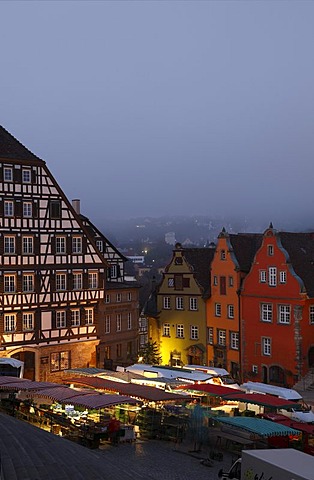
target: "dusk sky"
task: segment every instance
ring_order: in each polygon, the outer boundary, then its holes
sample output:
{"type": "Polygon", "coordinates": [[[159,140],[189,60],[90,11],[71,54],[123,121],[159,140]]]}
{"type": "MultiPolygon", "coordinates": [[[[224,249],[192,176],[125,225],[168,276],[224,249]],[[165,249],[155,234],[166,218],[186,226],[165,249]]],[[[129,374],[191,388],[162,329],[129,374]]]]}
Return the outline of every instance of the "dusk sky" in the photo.
{"type": "Polygon", "coordinates": [[[280,223],[282,218],[296,219],[308,214],[309,224],[314,225],[314,181],[314,1],[46,1],[0,1],[1,28],[0,85],[0,123],[29,149],[44,160],[69,199],[81,198],[81,212],[98,222],[105,218],[174,215],[229,215],[262,217],[280,223]]]}

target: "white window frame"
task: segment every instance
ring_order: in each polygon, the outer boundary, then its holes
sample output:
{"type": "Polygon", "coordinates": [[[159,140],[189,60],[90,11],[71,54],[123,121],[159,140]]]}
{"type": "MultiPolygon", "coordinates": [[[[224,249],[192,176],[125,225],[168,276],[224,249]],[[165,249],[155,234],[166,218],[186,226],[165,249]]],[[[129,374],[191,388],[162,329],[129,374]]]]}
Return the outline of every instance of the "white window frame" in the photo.
{"type": "Polygon", "coordinates": [[[280,284],[286,284],[287,280],[287,272],[284,270],[279,272],[279,280],[280,284]]]}
{"type": "Polygon", "coordinates": [[[117,278],[117,270],[118,272],[117,266],[118,265],[114,264],[110,266],[110,278],[117,278]]]}
{"type": "Polygon", "coordinates": [[[111,330],[111,315],[106,315],[105,318],[105,334],[109,334],[111,330]]]}
{"type": "Polygon", "coordinates": [[[226,252],[223,248],[220,252],[220,260],[225,261],[226,259],[226,252]]]}
{"type": "Polygon", "coordinates": [[[133,293],[129,292],[127,294],[127,299],[128,301],[132,301],[132,294],[133,293]]]}
{"type": "Polygon", "coordinates": [[[163,299],[163,309],[165,309],[169,310],[171,308],[170,305],[170,297],[166,296],[164,296],[163,299]]]}
{"type": "Polygon", "coordinates": [[[314,324],[314,305],[310,305],[309,308],[309,322],[310,324],[314,324]]]}
{"type": "Polygon", "coordinates": [[[23,236],[22,246],[23,250],[23,254],[33,254],[34,252],[34,238],[31,236],[23,236]]]}
{"type": "Polygon", "coordinates": [[[268,285],[272,287],[278,286],[277,285],[277,267],[269,267],[268,270],[268,285]]]}
{"type": "Polygon", "coordinates": [[[129,312],[127,314],[127,329],[130,330],[132,329],[132,314],[133,313],[129,312]]]}
{"type": "Polygon", "coordinates": [[[121,303],[122,301],[122,295],[121,293],[117,293],[116,296],[116,301],[117,303],[121,303]]]}
{"type": "Polygon", "coordinates": [[[199,338],[199,329],[197,325],[191,325],[190,328],[190,339],[193,340],[198,340],[199,338]]]}
{"type": "Polygon", "coordinates": [[[25,183],[30,184],[31,182],[31,170],[29,169],[22,169],[22,183],[25,183]]]}
{"type": "Polygon", "coordinates": [[[184,338],[184,325],[182,324],[177,324],[176,327],[176,338],[184,338]]]}
{"type": "Polygon", "coordinates": [[[226,346],[226,330],[222,329],[218,329],[217,334],[218,345],[222,346],[226,346]]]}
{"type": "Polygon", "coordinates": [[[23,274],[23,280],[22,278],[23,284],[23,292],[33,292],[34,290],[34,274],[23,274]]]}
{"type": "Polygon", "coordinates": [[[239,333],[237,332],[230,332],[230,348],[233,350],[239,350],[239,333]]]}
{"type": "Polygon", "coordinates": [[[16,290],[16,275],[14,274],[5,274],[4,277],[4,292],[7,293],[14,293],[16,290]]]}
{"type": "Polygon", "coordinates": [[[172,277],[170,278],[168,278],[168,286],[169,288],[173,288],[174,286],[174,278],[172,277]]]}
{"type": "Polygon", "coordinates": [[[195,297],[190,297],[189,300],[189,307],[190,311],[197,311],[198,309],[198,299],[195,297]]]}
{"type": "Polygon", "coordinates": [[[207,343],[211,345],[213,345],[214,341],[214,331],[213,327],[208,327],[207,335],[208,339],[207,337],[207,343]]]}
{"type": "Polygon", "coordinates": [[[122,315],[123,314],[120,313],[116,314],[116,330],[117,332],[121,332],[122,326],[122,315]]]}
{"type": "Polygon", "coordinates": [[[4,254],[15,254],[15,244],[16,244],[14,236],[4,236],[4,254]]]}
{"type": "Polygon", "coordinates": [[[56,328],[60,329],[61,328],[65,328],[66,326],[66,311],[64,310],[57,310],[56,313],[56,328]]]}
{"type": "Polygon", "coordinates": [[[93,325],[94,323],[94,309],[92,308],[85,308],[85,324],[88,325],[93,325]]]}
{"type": "Polygon", "coordinates": [[[23,312],[23,331],[30,331],[34,330],[34,313],[32,312],[23,312]]]}
{"type": "Polygon", "coordinates": [[[234,319],[234,306],[233,304],[229,304],[228,306],[227,304],[227,317],[230,319],[234,319]]]}
{"type": "Polygon", "coordinates": [[[13,169],[10,167],[4,167],[3,172],[3,176],[4,182],[12,182],[13,180],[13,169]]]}
{"type": "Polygon", "coordinates": [[[163,336],[168,337],[170,337],[170,323],[164,323],[163,326],[163,336]]]}
{"type": "Polygon", "coordinates": [[[23,217],[27,218],[31,218],[33,214],[32,203],[33,202],[23,202],[23,217]]]}
{"type": "Polygon", "coordinates": [[[56,236],[55,239],[55,246],[56,254],[65,254],[66,252],[66,237],[62,236],[56,236]]]}
{"type": "Polygon", "coordinates": [[[252,372],[256,374],[258,373],[258,366],[256,365],[252,365],[252,372]]]}
{"type": "Polygon", "coordinates": [[[289,305],[278,305],[278,323],[283,324],[290,324],[291,320],[291,306],[289,305]]]}
{"type": "Polygon", "coordinates": [[[12,313],[8,314],[4,314],[4,332],[12,332],[16,331],[16,324],[17,326],[16,318],[16,314],[12,313]]]}
{"type": "Polygon", "coordinates": [[[260,308],[261,312],[261,321],[265,322],[269,322],[268,323],[273,321],[273,305],[268,303],[262,303],[260,308]]]}
{"type": "Polygon", "coordinates": [[[11,200],[5,200],[4,203],[4,216],[7,217],[13,217],[14,215],[14,202],[11,200]]]}
{"type": "Polygon", "coordinates": [[[75,235],[72,239],[72,253],[77,254],[81,254],[82,252],[82,237],[76,236],[75,235]]]}
{"type": "Polygon", "coordinates": [[[183,297],[176,297],[176,310],[183,310],[184,308],[183,297]]]}
{"type": "Polygon", "coordinates": [[[267,274],[266,270],[260,270],[259,273],[259,282],[262,283],[267,283],[267,274]]]}
{"type": "Polygon", "coordinates": [[[73,273],[73,290],[82,290],[83,286],[83,277],[82,273],[78,273],[77,272],[73,273]]]}
{"type": "Polygon", "coordinates": [[[262,355],[265,356],[271,356],[271,338],[269,337],[262,337],[262,355]]]}
{"type": "Polygon", "coordinates": [[[221,304],[219,303],[215,303],[215,316],[217,317],[221,317],[221,304]]]}
{"type": "Polygon", "coordinates": [[[106,294],[105,297],[105,303],[108,303],[106,304],[110,303],[110,294],[106,294]]]}
{"type": "Polygon", "coordinates": [[[80,309],[71,309],[71,325],[72,327],[79,326],[80,324],[80,309]]]}
{"type": "Polygon", "coordinates": [[[228,283],[229,287],[233,287],[234,285],[234,280],[233,276],[228,276],[228,283]]]}
{"type": "Polygon", "coordinates": [[[103,252],[103,241],[101,240],[96,240],[96,245],[99,251],[102,252],[103,252]]]}
{"type": "Polygon", "coordinates": [[[88,288],[91,289],[97,289],[98,287],[98,273],[96,272],[88,272],[88,288]]]}
{"type": "Polygon", "coordinates": [[[218,277],[219,276],[215,275],[213,277],[213,285],[216,286],[218,285],[218,277]]]}
{"type": "Polygon", "coordinates": [[[67,277],[66,273],[56,273],[56,291],[65,291],[66,289],[66,277],[67,277]]]}

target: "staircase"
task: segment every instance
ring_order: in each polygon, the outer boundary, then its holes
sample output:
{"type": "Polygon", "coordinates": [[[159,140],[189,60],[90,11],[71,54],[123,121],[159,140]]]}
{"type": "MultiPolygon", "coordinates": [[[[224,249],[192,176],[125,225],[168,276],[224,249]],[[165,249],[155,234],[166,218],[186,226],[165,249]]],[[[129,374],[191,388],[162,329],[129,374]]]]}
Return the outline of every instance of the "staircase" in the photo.
{"type": "Polygon", "coordinates": [[[300,392],[300,391],[304,392],[305,391],[313,391],[314,393],[314,368],[311,368],[307,374],[293,386],[293,389],[300,392]]]}

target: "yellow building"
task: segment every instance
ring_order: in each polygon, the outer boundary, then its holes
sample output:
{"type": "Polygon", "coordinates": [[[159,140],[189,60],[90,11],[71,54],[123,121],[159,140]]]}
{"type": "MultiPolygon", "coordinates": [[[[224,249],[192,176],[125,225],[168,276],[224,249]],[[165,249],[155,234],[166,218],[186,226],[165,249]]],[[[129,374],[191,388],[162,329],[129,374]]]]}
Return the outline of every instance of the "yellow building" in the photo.
{"type": "Polygon", "coordinates": [[[156,321],[159,332],[159,345],[162,358],[162,364],[173,366],[187,364],[197,364],[202,365],[207,363],[206,346],[206,299],[209,292],[210,282],[210,265],[214,254],[215,248],[183,248],[181,244],[177,243],[173,252],[172,260],[165,269],[162,280],[159,286],[157,296],[157,307],[158,317],[156,321]]]}

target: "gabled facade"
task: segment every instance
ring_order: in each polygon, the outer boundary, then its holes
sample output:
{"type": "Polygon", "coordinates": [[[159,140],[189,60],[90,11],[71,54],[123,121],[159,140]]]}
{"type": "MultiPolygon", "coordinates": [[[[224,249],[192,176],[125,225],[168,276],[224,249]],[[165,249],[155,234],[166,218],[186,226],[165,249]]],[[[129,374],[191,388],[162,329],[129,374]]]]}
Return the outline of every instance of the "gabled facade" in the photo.
{"type": "Polygon", "coordinates": [[[83,224],[44,162],[33,154],[4,129],[0,127],[0,332],[0,342],[1,356],[15,357],[25,362],[25,377],[38,380],[58,381],[66,368],[96,366],[96,347],[99,343],[98,329],[104,317],[104,292],[107,265],[83,224]]]}
{"type": "Polygon", "coordinates": [[[250,273],[246,276],[241,293],[241,310],[242,362],[244,379],[248,379],[277,384],[291,386],[304,375],[314,364],[314,233],[296,233],[278,232],[271,226],[264,233],[262,245],[256,255],[250,273]]]}
{"type": "Polygon", "coordinates": [[[211,365],[227,369],[235,379],[240,380],[240,332],[239,325],[240,305],[239,293],[242,281],[249,270],[255,254],[261,243],[261,235],[255,234],[229,234],[223,229],[218,238],[215,254],[211,266],[211,295],[207,300],[207,356],[211,365]]]}
{"type": "MultiPolygon", "coordinates": [[[[100,342],[97,348],[97,366],[100,368],[113,369],[118,365],[127,366],[137,361],[137,357],[139,346],[139,284],[136,282],[131,282],[125,281],[125,264],[128,260],[119,251],[100,231],[89,219],[81,214],[81,219],[84,226],[89,232],[95,243],[100,253],[108,263],[106,286],[104,314],[104,320],[99,327],[98,331],[100,342]]],[[[75,200],[76,211],[79,213],[79,201],[75,200]]]]}
{"type": "Polygon", "coordinates": [[[163,278],[158,290],[157,303],[157,311],[159,312],[160,352],[163,364],[175,365],[190,364],[198,364],[202,365],[207,362],[206,347],[206,298],[209,293],[210,279],[210,265],[214,252],[214,248],[183,248],[180,244],[176,244],[170,264],[166,267],[163,278]]]}

